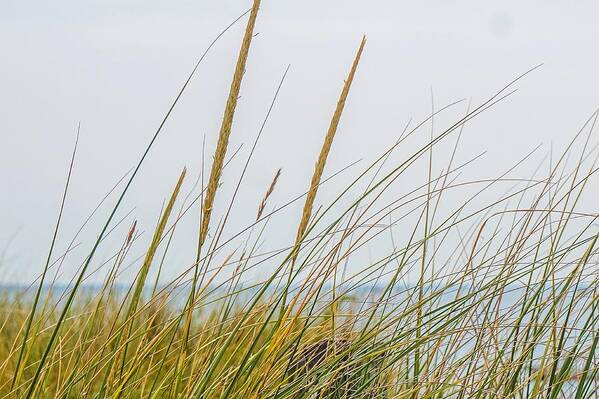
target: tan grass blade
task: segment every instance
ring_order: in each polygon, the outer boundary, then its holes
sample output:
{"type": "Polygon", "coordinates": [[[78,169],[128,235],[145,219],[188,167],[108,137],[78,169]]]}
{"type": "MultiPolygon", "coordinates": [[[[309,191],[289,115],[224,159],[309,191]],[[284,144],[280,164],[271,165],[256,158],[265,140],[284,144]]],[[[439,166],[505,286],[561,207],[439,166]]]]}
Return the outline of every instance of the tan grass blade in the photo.
{"type": "Polygon", "coordinates": [[[218,140],[202,206],[195,270],[187,306],[183,331],[184,342],[181,346],[175,373],[177,377],[170,391],[177,394],[182,376],[180,372],[187,349],[187,343],[193,315],[193,308],[197,286],[198,273],[201,251],[207,236],[215,198],[217,192],[227,150],[230,135],[235,111],[251,43],[254,33],[254,29],[261,1],[254,0],[240,49],[220,129],[218,140]]]}
{"type": "MultiPolygon", "coordinates": [[[[132,298],[127,311],[124,323],[126,323],[125,330],[120,330],[125,333],[124,339],[128,340],[133,324],[134,317],[143,289],[151,265],[159,244],[161,240],[169,218],[175,203],[186,174],[186,168],[183,168],[178,180],[156,228],[149,248],[146,254],[136,282],[132,298]]],[[[126,340],[122,356],[123,366],[126,359],[128,344],[126,340]]]]}
{"type": "Polygon", "coordinates": [[[209,179],[203,205],[198,247],[200,248],[204,243],[207,235],[214,202],[219,183],[231,131],[235,111],[242,81],[248,56],[256,19],[260,4],[260,0],[254,0],[253,5],[247,25],[239,54],[224,113],[209,179]]]}
{"type": "Polygon", "coordinates": [[[286,318],[292,308],[290,305],[286,312],[285,309],[287,302],[287,293],[293,277],[294,267],[300,248],[310,220],[317,192],[326,163],[339,123],[359,61],[366,42],[366,36],[363,37],[349,73],[342,90],[333,115],[315,167],[310,186],[303,209],[302,216],[296,235],[296,240],[290,255],[291,265],[288,276],[287,284],[283,293],[281,305],[281,317],[286,318]]]}
{"type": "Polygon", "coordinates": [[[149,248],[144,259],[139,275],[130,307],[130,312],[135,310],[143,289],[148,272],[164,231],[173,207],[175,203],[186,174],[186,168],[184,168],[181,173],[167,205],[155,231],[149,248]]]}
{"type": "Polygon", "coordinates": [[[292,261],[295,262],[299,249],[300,244],[308,226],[311,216],[317,192],[325,166],[339,123],[359,61],[366,42],[365,35],[362,40],[348,76],[345,82],[332,118],[315,167],[311,182],[302,213],[302,218],[298,227],[292,261]]]}
{"type": "Polygon", "coordinates": [[[262,215],[269,197],[273,193],[274,189],[275,188],[281,173],[281,168],[279,168],[275,174],[272,181],[263,198],[258,208],[258,210],[256,220],[259,220],[262,215]]]}

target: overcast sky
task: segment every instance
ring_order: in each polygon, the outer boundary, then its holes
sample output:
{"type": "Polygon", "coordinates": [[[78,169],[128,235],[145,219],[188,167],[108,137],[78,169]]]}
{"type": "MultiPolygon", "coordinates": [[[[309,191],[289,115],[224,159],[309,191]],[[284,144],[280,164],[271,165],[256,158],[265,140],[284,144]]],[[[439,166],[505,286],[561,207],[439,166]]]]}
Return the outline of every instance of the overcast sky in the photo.
{"type": "MultiPolygon", "coordinates": [[[[231,150],[243,144],[241,155],[248,149],[262,121],[282,73],[289,63],[291,68],[243,187],[249,195],[239,211],[254,209],[277,167],[284,168],[276,202],[280,203],[307,188],[312,167],[340,89],[362,34],[369,38],[326,171],[331,173],[359,159],[369,159],[393,142],[409,119],[421,120],[431,113],[431,92],[435,108],[463,98],[482,101],[513,78],[539,63],[545,64],[518,84],[519,92],[469,124],[461,151],[463,160],[487,150],[476,170],[493,175],[542,143],[545,151],[565,145],[599,104],[599,1],[463,1],[264,0],[258,20],[231,140],[231,150]]],[[[41,1],[1,0],[0,7],[0,248],[7,247],[5,264],[12,268],[0,281],[22,281],[40,270],[49,243],[78,123],[82,122],[80,144],[59,245],[63,249],[90,211],[118,179],[134,165],[197,58],[221,29],[251,6],[250,0],[186,1],[114,0],[69,0],[41,1]]],[[[244,25],[245,19],[224,35],[208,56],[159,139],[125,203],[120,216],[131,210],[145,230],[150,230],[183,165],[190,169],[189,188],[199,173],[204,136],[207,155],[212,153],[244,25]]],[[[183,233],[195,238],[197,211],[183,233]]],[[[101,216],[82,237],[93,238],[100,228],[101,216]]],[[[224,181],[235,181],[234,174],[225,173],[224,181]]]]}

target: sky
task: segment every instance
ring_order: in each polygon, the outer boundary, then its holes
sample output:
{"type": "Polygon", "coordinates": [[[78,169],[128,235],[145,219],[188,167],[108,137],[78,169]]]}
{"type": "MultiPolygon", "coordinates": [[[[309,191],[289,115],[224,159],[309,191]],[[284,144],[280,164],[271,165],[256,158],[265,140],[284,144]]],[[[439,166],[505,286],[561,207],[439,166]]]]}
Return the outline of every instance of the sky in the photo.
{"type": "MultiPolygon", "coordinates": [[[[329,175],[358,160],[369,160],[394,141],[409,120],[419,121],[429,116],[431,110],[464,98],[477,105],[520,74],[539,64],[544,64],[517,84],[518,92],[469,123],[460,151],[464,160],[485,152],[475,169],[478,174],[494,176],[538,146],[542,152],[563,148],[599,105],[599,54],[597,50],[599,3],[595,1],[399,1],[315,0],[291,1],[263,0],[244,80],[232,134],[230,152],[240,147],[240,159],[247,155],[286,66],[291,66],[243,185],[245,195],[233,215],[252,214],[277,168],[284,169],[275,200],[279,204],[305,190],[337,97],[363,33],[368,40],[327,167],[329,175]]],[[[0,1],[0,105],[3,115],[0,121],[0,282],[28,281],[41,271],[51,238],[78,124],[82,125],[73,176],[57,245],[63,250],[88,214],[109,190],[135,164],[198,57],[220,31],[252,5],[248,0],[207,1],[75,0],[38,1],[4,0],[0,1]]],[[[208,161],[213,150],[244,25],[244,19],[224,35],[213,48],[166,125],[118,215],[128,218],[123,228],[134,218],[149,232],[184,165],[190,172],[189,189],[201,170],[203,147],[208,161]]],[[[102,208],[76,242],[89,243],[97,234],[107,210],[102,208]]],[[[302,210],[298,205],[274,225],[288,241],[294,233],[286,227],[302,210]]],[[[197,231],[197,210],[181,229],[188,242],[194,242],[197,231]]],[[[230,187],[243,162],[234,160],[222,178],[230,187]]],[[[465,112],[464,101],[445,120],[440,117],[436,128],[465,112]]],[[[342,184],[343,178],[318,198],[324,202],[342,184]]],[[[109,248],[99,255],[108,258],[109,248]]]]}

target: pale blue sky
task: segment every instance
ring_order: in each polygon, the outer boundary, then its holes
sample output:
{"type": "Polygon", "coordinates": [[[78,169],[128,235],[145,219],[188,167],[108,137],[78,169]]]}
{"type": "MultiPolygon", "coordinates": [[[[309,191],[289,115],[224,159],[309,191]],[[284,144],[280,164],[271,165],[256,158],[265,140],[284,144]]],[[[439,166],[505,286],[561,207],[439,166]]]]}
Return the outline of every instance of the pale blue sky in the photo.
{"type": "MultiPolygon", "coordinates": [[[[343,80],[362,34],[369,38],[327,170],[334,171],[360,158],[370,159],[392,141],[410,117],[420,121],[431,111],[431,87],[437,106],[465,97],[479,102],[514,77],[538,63],[546,64],[519,84],[519,93],[469,125],[462,149],[463,160],[488,149],[485,159],[476,168],[477,173],[494,175],[540,143],[562,147],[599,104],[599,54],[597,50],[599,3],[595,1],[510,1],[492,2],[470,1],[285,1],[263,0],[232,138],[232,149],[243,143],[246,151],[259,126],[285,66],[291,63],[291,70],[246,181],[247,193],[236,212],[252,214],[275,169],[284,168],[276,202],[280,204],[307,187],[314,161],[343,80]]],[[[73,0],[39,1],[6,0],[0,1],[0,106],[3,115],[0,119],[0,248],[18,231],[7,252],[11,272],[5,274],[4,281],[27,279],[41,267],[54,222],[77,123],[82,124],[79,154],[59,245],[64,248],[83,219],[118,178],[133,165],[199,54],[220,30],[249,6],[251,1],[77,1],[73,0]]],[[[132,209],[145,230],[151,230],[161,205],[184,164],[190,169],[190,182],[198,175],[204,133],[209,155],[212,151],[243,27],[242,22],[224,36],[211,53],[164,131],[127,200],[121,214],[132,209]]],[[[197,212],[183,226],[184,235],[195,241],[197,212]]],[[[102,215],[81,237],[86,244],[96,235],[102,215]]],[[[298,209],[293,209],[281,225],[297,219],[298,209]]],[[[224,173],[225,182],[231,183],[235,176],[224,173]]]]}

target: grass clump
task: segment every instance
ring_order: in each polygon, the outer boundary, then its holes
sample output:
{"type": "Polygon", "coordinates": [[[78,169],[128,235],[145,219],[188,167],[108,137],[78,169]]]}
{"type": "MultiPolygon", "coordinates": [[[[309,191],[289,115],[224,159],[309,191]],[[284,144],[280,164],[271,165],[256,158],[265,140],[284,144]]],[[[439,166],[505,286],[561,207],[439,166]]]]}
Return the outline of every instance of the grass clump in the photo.
{"type": "Polygon", "coordinates": [[[62,263],[54,251],[70,179],[71,164],[52,244],[43,271],[31,289],[4,290],[0,296],[0,398],[461,398],[594,398],[598,390],[599,297],[597,293],[597,212],[582,209],[584,194],[596,172],[597,148],[589,144],[597,113],[592,115],[558,160],[552,160],[546,176],[521,179],[510,177],[519,164],[494,179],[462,180],[459,175],[474,159],[456,166],[454,157],[462,129],[470,120],[513,93],[517,79],[460,117],[413,150],[406,144],[435,117],[456,104],[441,108],[417,125],[404,131],[395,143],[355,175],[333,200],[316,207],[317,189],[329,179],[323,179],[325,166],[365,44],[363,38],[341,93],[306,192],[278,208],[269,205],[282,175],[278,169],[246,226],[229,238],[223,230],[254,149],[249,155],[226,213],[209,235],[235,111],[261,1],[255,0],[249,15],[208,179],[196,198],[201,203],[196,260],[171,282],[159,284],[159,275],[179,223],[193,207],[179,197],[187,170],[183,170],[161,215],[144,256],[131,262],[130,249],[138,244],[137,223],[133,220],[110,261],[96,268],[96,250],[107,235],[119,232],[113,219],[130,186],[197,67],[192,71],[124,186],[94,244],[71,283],[63,287],[48,279],[48,272],[62,263]],[[268,222],[305,195],[304,204],[293,242],[277,250],[260,252],[261,241],[280,232],[270,231],[268,222]],[[123,286],[118,279],[126,261],[139,270],[130,286],[123,286]],[[407,187],[403,178],[425,164],[426,178],[407,187]],[[452,153],[442,171],[434,170],[433,153],[452,153]],[[86,288],[86,277],[104,272],[101,285],[86,288]],[[153,285],[147,281],[153,267],[159,269],[153,285]],[[256,269],[268,271],[260,277],[250,277],[256,269]]]}

